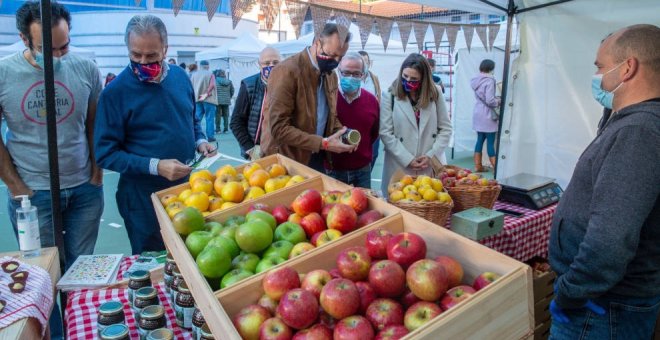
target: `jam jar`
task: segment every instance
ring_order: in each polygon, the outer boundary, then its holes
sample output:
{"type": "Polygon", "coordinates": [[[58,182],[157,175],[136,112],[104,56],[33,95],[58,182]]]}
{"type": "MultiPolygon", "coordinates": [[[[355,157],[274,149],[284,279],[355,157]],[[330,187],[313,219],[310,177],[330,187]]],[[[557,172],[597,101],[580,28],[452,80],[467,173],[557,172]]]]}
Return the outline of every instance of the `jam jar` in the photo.
{"type": "Polygon", "coordinates": [[[182,281],[178,286],[178,292],[175,303],[175,310],[177,325],[182,328],[190,330],[192,326],[193,313],[195,308],[194,300],[192,295],[186,283],[182,281]]]}
{"type": "Polygon", "coordinates": [[[168,253],[165,265],[164,266],[163,273],[163,277],[165,285],[165,290],[167,294],[171,294],[171,282],[173,278],[173,271],[177,266],[173,258],[172,257],[171,253],[168,253]]]}
{"type": "Polygon", "coordinates": [[[152,306],[148,306],[143,309],[140,314],[140,320],[138,323],[138,331],[140,335],[140,340],[145,340],[149,332],[157,329],[166,327],[166,322],[165,311],[162,305],[153,305],[152,306]]]}
{"type": "Polygon", "coordinates": [[[135,292],[134,301],[132,308],[135,318],[136,322],[139,322],[140,313],[145,307],[153,305],[159,305],[160,303],[158,296],[158,292],[156,288],[152,287],[142,287],[135,292]]]}
{"type": "Polygon", "coordinates": [[[195,308],[195,309],[192,316],[192,336],[193,340],[197,340],[199,339],[201,327],[205,324],[205,320],[199,308],[195,308]]]}
{"type": "Polygon", "coordinates": [[[173,340],[174,338],[174,334],[172,330],[165,328],[161,328],[149,332],[146,338],[146,340],[173,340]]]}
{"type": "Polygon", "coordinates": [[[135,293],[138,289],[145,287],[149,287],[153,285],[150,278],[150,272],[143,270],[137,270],[132,272],[129,276],[128,289],[128,301],[132,307],[135,293]]]}
{"type": "Polygon", "coordinates": [[[178,292],[177,288],[180,283],[184,281],[183,277],[178,268],[174,268],[173,271],[173,276],[170,287],[170,303],[174,308],[175,304],[176,296],[178,292]]]}
{"type": "Polygon", "coordinates": [[[102,331],[99,337],[100,340],[130,340],[129,329],[125,324],[115,324],[109,326],[102,331]]]}
{"type": "Polygon", "coordinates": [[[98,311],[97,324],[97,328],[99,336],[106,327],[116,324],[125,324],[125,315],[123,309],[123,304],[117,301],[110,301],[104,303],[99,306],[98,311]]]}
{"type": "Polygon", "coordinates": [[[213,334],[212,334],[208,325],[208,324],[205,323],[201,328],[200,330],[200,334],[199,339],[202,340],[213,340],[214,338],[213,334]]]}

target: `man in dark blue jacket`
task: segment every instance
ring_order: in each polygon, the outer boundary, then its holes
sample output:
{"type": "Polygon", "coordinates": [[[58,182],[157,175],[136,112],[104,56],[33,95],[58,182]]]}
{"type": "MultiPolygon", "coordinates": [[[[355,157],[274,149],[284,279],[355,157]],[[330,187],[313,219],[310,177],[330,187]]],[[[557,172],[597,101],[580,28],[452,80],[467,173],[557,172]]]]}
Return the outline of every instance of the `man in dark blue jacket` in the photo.
{"type": "Polygon", "coordinates": [[[620,30],[607,37],[600,46],[595,63],[598,70],[591,81],[594,98],[612,113],[600,127],[596,137],[579,158],[572,178],[555,213],[551,234],[549,254],[551,265],[558,275],[555,285],[555,297],[550,307],[553,319],[551,330],[551,339],[650,339],[660,310],[660,85],[660,28],[652,25],[635,25],[620,30]]]}
{"type": "Polygon", "coordinates": [[[163,23],[157,16],[134,16],[128,23],[125,38],[129,53],[130,63],[102,93],[99,101],[94,136],[97,163],[103,168],[115,171],[121,174],[116,195],[118,209],[125,223],[133,254],[138,254],[144,251],[165,249],[150,197],[151,193],[185,182],[192,168],[185,164],[195,158],[195,151],[205,155],[215,153],[214,147],[209,145],[201,129],[200,121],[195,118],[195,98],[193,88],[184,70],[177,67],[170,67],[164,60],[167,50],[167,32],[163,23]]]}

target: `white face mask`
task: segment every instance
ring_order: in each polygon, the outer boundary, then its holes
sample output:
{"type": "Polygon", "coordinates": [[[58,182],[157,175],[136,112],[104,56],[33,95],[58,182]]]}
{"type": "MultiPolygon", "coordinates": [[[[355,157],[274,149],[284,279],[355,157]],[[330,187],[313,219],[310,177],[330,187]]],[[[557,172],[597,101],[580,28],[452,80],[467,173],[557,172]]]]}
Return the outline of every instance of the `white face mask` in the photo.
{"type": "MultiPolygon", "coordinates": [[[[43,53],[39,52],[35,52],[34,59],[36,64],[43,70],[45,69],[45,62],[43,53]]],[[[56,72],[60,70],[63,62],[66,60],[65,55],[61,57],[53,57],[53,68],[54,72],[56,72]]]]}

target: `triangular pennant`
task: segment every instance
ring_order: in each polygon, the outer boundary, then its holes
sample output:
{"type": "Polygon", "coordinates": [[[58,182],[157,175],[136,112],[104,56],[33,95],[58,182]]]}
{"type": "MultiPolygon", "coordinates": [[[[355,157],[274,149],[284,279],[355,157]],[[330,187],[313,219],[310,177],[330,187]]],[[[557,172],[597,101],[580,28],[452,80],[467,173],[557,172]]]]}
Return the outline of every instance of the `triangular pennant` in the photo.
{"type": "Polygon", "coordinates": [[[382,41],[383,41],[384,50],[386,51],[388,46],[388,44],[391,34],[392,27],[393,25],[393,21],[389,19],[378,17],[374,20],[376,20],[382,41]]]}
{"type": "Polygon", "coordinates": [[[414,33],[418,47],[419,52],[424,50],[424,41],[425,37],[428,27],[428,23],[415,22],[413,25],[414,29],[414,33]]]}
{"type": "Polygon", "coordinates": [[[308,10],[308,4],[290,0],[285,0],[289,17],[295,33],[297,40],[299,37],[301,28],[308,10]]]}
{"type": "Polygon", "coordinates": [[[176,17],[183,6],[183,4],[185,0],[173,0],[173,6],[174,16],[176,17]]]}
{"type": "Polygon", "coordinates": [[[400,33],[403,50],[405,53],[406,49],[407,43],[409,39],[411,30],[412,28],[412,23],[408,21],[397,21],[398,28],[400,33]]]}
{"type": "MultiPolygon", "coordinates": [[[[244,13],[249,12],[249,8],[251,7],[253,0],[231,0],[231,9],[232,21],[233,29],[235,29],[238,23],[241,19],[244,13]]],[[[208,4],[207,7],[208,9],[208,4]]]]}
{"type": "Polygon", "coordinates": [[[490,50],[492,50],[494,42],[497,36],[500,29],[500,25],[496,24],[497,25],[489,25],[488,28],[488,36],[489,46],[490,50]]]}
{"type": "Polygon", "coordinates": [[[431,26],[434,36],[434,41],[436,50],[436,54],[439,50],[439,48],[441,44],[445,29],[445,26],[436,24],[431,24],[431,26]]]}
{"type": "Polygon", "coordinates": [[[211,20],[217,11],[218,8],[220,4],[220,0],[204,0],[204,1],[206,8],[208,20],[211,21],[211,20]]]}
{"type": "Polygon", "coordinates": [[[475,29],[478,36],[484,47],[487,52],[488,50],[487,31],[487,26],[483,25],[478,25],[475,29]]]}
{"type": "Polygon", "coordinates": [[[362,49],[364,49],[368,39],[371,33],[373,28],[373,24],[374,20],[373,17],[365,15],[356,15],[356,22],[358,26],[360,35],[362,49]]]}
{"type": "Polygon", "coordinates": [[[468,51],[469,52],[470,52],[472,40],[474,33],[474,27],[470,25],[463,25],[462,28],[468,51]]]}
{"type": "MultiPolygon", "coordinates": [[[[135,0],[135,6],[140,6],[141,2],[141,0],[135,0]]],[[[0,0],[0,4],[1,6],[1,2],[0,0]]]]}
{"type": "Polygon", "coordinates": [[[275,20],[280,13],[281,0],[260,0],[260,9],[263,15],[264,24],[268,32],[270,33],[274,24],[275,20]]]}
{"type": "Polygon", "coordinates": [[[351,14],[347,12],[335,11],[335,20],[338,26],[338,31],[340,42],[344,42],[349,32],[350,27],[351,23],[350,16],[351,14]]]}
{"type": "Polygon", "coordinates": [[[454,25],[448,25],[450,26],[446,26],[446,32],[451,51],[453,51],[455,46],[457,37],[458,31],[461,27],[454,25]]]}
{"type": "Polygon", "coordinates": [[[314,5],[310,5],[312,19],[315,37],[318,38],[324,27],[332,12],[331,10],[327,8],[314,5]]]}

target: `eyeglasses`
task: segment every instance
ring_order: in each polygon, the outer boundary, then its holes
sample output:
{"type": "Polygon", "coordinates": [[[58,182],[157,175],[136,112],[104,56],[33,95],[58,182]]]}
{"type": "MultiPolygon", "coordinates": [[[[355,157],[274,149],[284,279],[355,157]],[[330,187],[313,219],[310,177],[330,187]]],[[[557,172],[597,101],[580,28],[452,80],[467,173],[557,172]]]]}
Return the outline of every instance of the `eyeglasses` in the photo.
{"type": "Polygon", "coordinates": [[[363,76],[363,72],[359,71],[351,72],[345,71],[341,71],[340,69],[340,73],[343,77],[362,78],[363,76]]]}
{"type": "MultiPolygon", "coordinates": [[[[200,153],[197,157],[190,160],[190,159],[185,162],[186,165],[192,168],[195,168],[200,165],[200,164],[207,156],[203,154],[200,153]]],[[[212,153],[218,150],[218,145],[217,141],[212,144],[216,147],[214,149],[208,152],[208,153],[212,153]]],[[[195,152],[197,154],[196,149],[195,152]]]]}
{"type": "Polygon", "coordinates": [[[263,67],[270,66],[276,66],[279,62],[279,60],[268,60],[264,61],[258,63],[263,67]]]}

